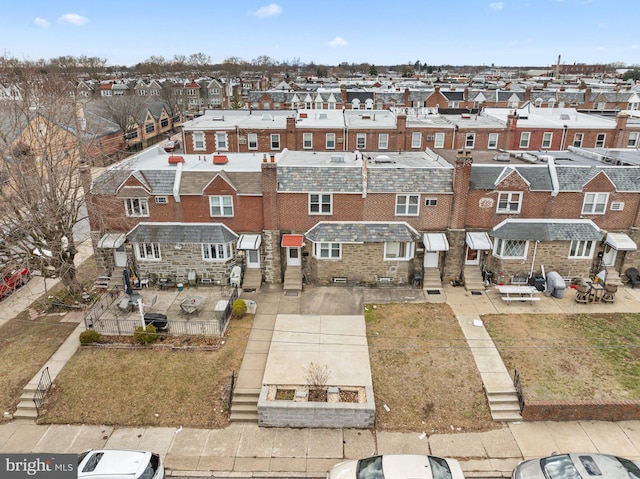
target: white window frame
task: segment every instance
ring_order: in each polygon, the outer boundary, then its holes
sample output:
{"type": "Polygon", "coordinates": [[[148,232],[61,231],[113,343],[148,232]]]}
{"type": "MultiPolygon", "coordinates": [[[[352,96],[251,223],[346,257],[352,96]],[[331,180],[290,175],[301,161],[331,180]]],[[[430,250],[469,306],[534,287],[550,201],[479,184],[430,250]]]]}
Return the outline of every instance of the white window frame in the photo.
{"type": "Polygon", "coordinates": [[[604,148],[606,143],[606,133],[597,133],[594,147],[597,148],[604,148]]]}
{"type": "Polygon", "coordinates": [[[366,133],[358,133],[356,136],[356,149],[361,150],[367,149],[366,148],[366,141],[367,137],[366,133]]]}
{"type": "Polygon", "coordinates": [[[497,149],[498,145],[499,134],[497,133],[489,133],[488,138],[487,150],[488,149],[497,149]]]}
{"type": "Polygon", "coordinates": [[[206,150],[206,137],[204,133],[204,132],[199,131],[201,132],[193,132],[192,135],[193,148],[195,151],[199,151],[206,150]]]}
{"type": "Polygon", "coordinates": [[[248,133],[247,137],[247,141],[248,149],[251,150],[258,150],[258,135],[255,133],[248,133]]]}
{"type": "Polygon", "coordinates": [[[148,198],[127,198],[124,201],[125,205],[126,217],[149,217],[149,213],[148,198]]]}
{"type": "Polygon", "coordinates": [[[280,138],[280,134],[271,134],[270,137],[270,144],[271,150],[280,150],[281,148],[280,138]]]}
{"type": "Polygon", "coordinates": [[[586,215],[601,215],[605,214],[607,208],[609,193],[585,193],[584,199],[582,207],[581,214],[586,215]]]}
{"type": "Polygon", "coordinates": [[[342,257],[342,244],[333,242],[315,242],[314,245],[314,257],[318,259],[329,260],[340,260],[342,257]]]}
{"type": "Polygon", "coordinates": [[[465,136],[465,148],[473,149],[475,144],[475,140],[476,134],[474,133],[467,133],[465,136]]]}
{"type": "Polygon", "coordinates": [[[424,205],[427,207],[436,207],[438,203],[438,199],[436,198],[425,198],[424,205]]]}
{"type": "Polygon", "coordinates": [[[420,194],[396,194],[395,212],[395,216],[419,216],[420,200],[420,194]]]}
{"type": "Polygon", "coordinates": [[[498,192],[497,206],[496,213],[501,214],[519,214],[521,210],[523,196],[522,192],[498,192]],[[504,204],[503,208],[500,204],[504,204]],[[515,206],[515,209],[511,208],[515,206]],[[517,196],[517,200],[515,199],[517,196]]]}
{"type": "Polygon", "coordinates": [[[228,134],[225,132],[216,132],[215,136],[216,146],[216,151],[226,151],[229,149],[228,142],[228,134]]]}
{"type": "Polygon", "coordinates": [[[233,197],[230,195],[214,195],[209,197],[210,211],[210,217],[233,217],[234,215],[233,197]],[[217,215],[214,209],[218,210],[217,215]]]}
{"type": "Polygon", "coordinates": [[[378,136],[378,149],[381,150],[386,150],[388,149],[389,141],[389,137],[388,133],[380,133],[378,136]]]}
{"type": "Polygon", "coordinates": [[[156,242],[144,242],[140,243],[135,243],[135,247],[136,259],[143,261],[159,261],[162,259],[161,256],[160,245],[156,242]]]}
{"type": "Polygon", "coordinates": [[[392,241],[384,243],[384,250],[383,261],[404,261],[411,260],[414,255],[414,242],[405,242],[392,241]]]}
{"type": "Polygon", "coordinates": [[[572,240],[570,244],[569,253],[568,258],[573,259],[592,259],[596,241],[590,240],[572,240]]]}
{"type": "Polygon", "coordinates": [[[525,259],[527,258],[529,242],[528,240],[518,240],[500,239],[496,239],[494,246],[494,250],[493,252],[494,256],[505,259],[525,259]],[[506,256],[506,252],[510,247],[511,243],[518,243],[524,245],[524,250],[521,255],[513,256],[506,256]]]}
{"type": "Polygon", "coordinates": [[[584,139],[584,133],[579,132],[574,134],[573,145],[575,147],[580,148],[582,147],[582,143],[584,139]]]}
{"type": "Polygon", "coordinates": [[[233,250],[232,245],[229,241],[225,243],[205,243],[201,244],[201,248],[202,258],[203,261],[217,261],[221,262],[229,260],[233,257],[233,250]]]}
{"type": "Polygon", "coordinates": [[[519,148],[525,148],[525,149],[529,148],[529,146],[531,134],[530,132],[521,132],[520,140],[519,144],[519,148]]]}
{"type": "Polygon", "coordinates": [[[544,132],[543,135],[541,146],[542,149],[550,149],[552,144],[553,134],[552,132],[544,132]]]}
{"type": "Polygon", "coordinates": [[[303,137],[302,142],[303,149],[307,149],[308,150],[313,149],[313,135],[314,134],[306,132],[308,133],[303,133],[303,137]]]}
{"type": "Polygon", "coordinates": [[[627,148],[637,148],[638,144],[638,140],[640,135],[639,132],[630,132],[629,135],[627,143],[627,148]]]}
{"type": "Polygon", "coordinates": [[[308,198],[308,215],[332,215],[333,203],[333,195],[330,193],[309,193],[308,198]]]}
{"type": "Polygon", "coordinates": [[[435,133],[434,148],[444,148],[445,137],[445,133],[441,132],[435,133]]]}
{"type": "Polygon", "coordinates": [[[336,148],[336,134],[334,133],[326,133],[325,145],[326,149],[330,150],[336,148]]]}
{"type": "Polygon", "coordinates": [[[422,145],[422,133],[420,132],[413,132],[411,138],[411,148],[419,149],[422,145]]]}

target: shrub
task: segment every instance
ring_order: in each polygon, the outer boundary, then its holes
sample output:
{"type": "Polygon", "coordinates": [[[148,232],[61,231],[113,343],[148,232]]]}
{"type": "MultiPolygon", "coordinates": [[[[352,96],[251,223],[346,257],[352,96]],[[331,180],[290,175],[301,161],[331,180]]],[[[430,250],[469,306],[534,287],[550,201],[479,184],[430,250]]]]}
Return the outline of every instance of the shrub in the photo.
{"type": "Polygon", "coordinates": [[[82,332],[81,332],[79,336],[79,340],[81,344],[90,344],[98,342],[100,340],[101,334],[98,332],[94,330],[86,330],[82,332]]]}
{"type": "Polygon", "coordinates": [[[138,326],[135,331],[133,337],[135,342],[144,345],[149,345],[154,343],[159,339],[159,335],[157,332],[156,327],[151,324],[146,326],[145,330],[142,329],[142,326],[138,326]]]}
{"type": "Polygon", "coordinates": [[[232,306],[232,316],[235,318],[240,319],[246,314],[247,310],[247,306],[245,301],[241,299],[236,299],[238,300],[235,300],[232,306]]]}

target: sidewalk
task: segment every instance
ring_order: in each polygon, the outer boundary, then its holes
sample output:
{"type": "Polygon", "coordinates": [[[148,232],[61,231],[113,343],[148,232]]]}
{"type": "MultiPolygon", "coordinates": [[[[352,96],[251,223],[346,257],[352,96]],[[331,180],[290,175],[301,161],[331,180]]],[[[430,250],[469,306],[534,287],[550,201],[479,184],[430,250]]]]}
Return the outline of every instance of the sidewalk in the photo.
{"type": "MultiPolygon", "coordinates": [[[[225,429],[215,430],[180,428],[124,428],[105,426],[39,425],[15,422],[0,425],[0,452],[78,452],[91,448],[126,448],[152,450],[163,455],[169,476],[195,475],[227,477],[234,476],[323,477],[334,464],[343,460],[388,453],[426,453],[459,459],[467,476],[509,475],[519,461],[556,452],[589,451],[612,453],[633,459],[640,459],[640,421],[612,422],[577,421],[573,422],[534,422],[512,423],[490,432],[424,435],[419,432],[405,433],[347,429],[279,429],[261,428],[254,424],[234,423],[225,429]]],[[[310,306],[321,304],[326,314],[336,313],[349,314],[337,308],[358,309],[363,302],[402,302],[425,301],[424,292],[407,288],[370,290],[354,288],[318,289],[304,301],[299,297],[287,297],[276,287],[267,285],[259,294],[258,308],[249,344],[240,370],[237,387],[260,387],[268,350],[265,346],[277,314],[308,314],[310,306]]],[[[506,306],[491,291],[471,300],[463,288],[445,287],[446,300],[459,318],[468,322],[482,314],[495,313],[505,306],[515,313],[528,306],[532,312],[542,312],[540,308],[558,312],[574,312],[575,302],[569,291],[564,299],[540,301],[541,305],[506,306]]],[[[625,309],[638,306],[622,303],[637,301],[639,292],[625,288],[618,307],[625,309]]],[[[475,334],[485,329],[467,325],[475,334]]],[[[492,345],[482,344],[482,349],[489,349],[492,345]]]]}

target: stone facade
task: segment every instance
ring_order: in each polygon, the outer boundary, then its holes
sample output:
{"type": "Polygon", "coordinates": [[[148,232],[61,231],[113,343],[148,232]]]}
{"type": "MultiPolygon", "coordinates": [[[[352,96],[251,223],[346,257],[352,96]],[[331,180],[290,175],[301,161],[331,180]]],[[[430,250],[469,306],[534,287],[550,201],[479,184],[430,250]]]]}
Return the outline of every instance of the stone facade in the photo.
{"type": "Polygon", "coordinates": [[[445,252],[444,264],[442,272],[444,281],[449,282],[460,277],[463,267],[466,248],[466,235],[465,230],[459,229],[449,229],[447,232],[447,237],[449,244],[449,250],[445,252]]]}
{"type": "Polygon", "coordinates": [[[269,283],[278,284],[282,282],[282,264],[280,246],[280,240],[281,238],[280,231],[276,230],[265,230],[262,236],[263,242],[262,246],[263,252],[263,270],[264,282],[269,283]]]}
{"type": "Polygon", "coordinates": [[[372,386],[366,387],[366,402],[362,403],[316,402],[300,402],[281,400],[268,400],[269,386],[264,385],[261,389],[258,405],[258,424],[263,427],[292,427],[315,428],[373,428],[375,423],[375,404],[372,386]]]}

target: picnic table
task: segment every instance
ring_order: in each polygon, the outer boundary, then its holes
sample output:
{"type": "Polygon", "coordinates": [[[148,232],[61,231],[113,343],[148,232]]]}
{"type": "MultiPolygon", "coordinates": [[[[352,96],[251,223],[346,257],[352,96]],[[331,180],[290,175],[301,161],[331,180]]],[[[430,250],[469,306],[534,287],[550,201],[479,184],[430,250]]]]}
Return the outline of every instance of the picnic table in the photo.
{"type": "Polygon", "coordinates": [[[202,302],[203,298],[199,296],[187,296],[181,301],[180,306],[182,312],[189,315],[193,314],[198,312],[198,309],[202,302]]]}
{"type": "Polygon", "coordinates": [[[523,302],[528,301],[532,303],[541,299],[539,297],[533,295],[540,292],[534,286],[516,285],[498,285],[497,288],[502,295],[502,300],[508,303],[508,304],[514,301],[523,302]]]}

